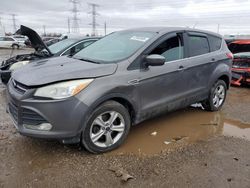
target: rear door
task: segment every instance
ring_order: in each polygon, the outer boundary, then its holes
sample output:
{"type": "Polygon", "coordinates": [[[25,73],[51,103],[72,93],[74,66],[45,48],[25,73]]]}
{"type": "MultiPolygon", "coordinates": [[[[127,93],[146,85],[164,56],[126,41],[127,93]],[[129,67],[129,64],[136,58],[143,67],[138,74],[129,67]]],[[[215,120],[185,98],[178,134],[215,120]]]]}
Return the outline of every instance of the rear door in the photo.
{"type": "Polygon", "coordinates": [[[188,47],[188,58],[182,62],[183,72],[183,78],[185,81],[184,89],[187,97],[186,101],[187,105],[196,102],[198,102],[208,96],[208,92],[209,90],[208,85],[211,74],[213,69],[213,65],[217,60],[211,52],[209,42],[209,38],[207,34],[196,32],[186,32],[184,35],[184,39],[188,47]]]}

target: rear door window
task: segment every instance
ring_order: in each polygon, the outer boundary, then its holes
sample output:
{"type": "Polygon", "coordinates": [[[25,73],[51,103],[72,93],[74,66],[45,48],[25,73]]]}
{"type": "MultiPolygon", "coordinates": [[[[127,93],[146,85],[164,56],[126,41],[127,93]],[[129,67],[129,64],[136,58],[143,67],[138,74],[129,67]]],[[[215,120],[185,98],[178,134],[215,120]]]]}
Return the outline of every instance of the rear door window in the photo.
{"type": "Polygon", "coordinates": [[[14,41],[14,39],[7,37],[6,38],[5,36],[4,41],[14,41]]]}
{"type": "Polygon", "coordinates": [[[200,55],[205,54],[210,52],[209,45],[207,37],[203,36],[193,35],[189,35],[188,39],[189,41],[188,40],[189,46],[189,56],[191,57],[200,55]]]}
{"type": "Polygon", "coordinates": [[[209,35],[211,36],[208,36],[210,48],[210,51],[216,51],[220,49],[221,47],[222,42],[222,38],[220,38],[215,36],[209,35]]]}

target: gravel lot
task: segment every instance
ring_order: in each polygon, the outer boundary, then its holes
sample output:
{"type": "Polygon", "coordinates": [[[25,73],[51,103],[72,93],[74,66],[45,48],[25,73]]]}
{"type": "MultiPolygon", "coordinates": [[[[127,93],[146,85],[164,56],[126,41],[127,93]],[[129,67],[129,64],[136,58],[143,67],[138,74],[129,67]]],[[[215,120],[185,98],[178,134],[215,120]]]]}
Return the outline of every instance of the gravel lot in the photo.
{"type": "MultiPolygon", "coordinates": [[[[5,87],[0,83],[0,187],[102,187],[224,187],[250,187],[250,96],[250,88],[239,88],[231,87],[225,105],[221,111],[213,113],[203,111],[198,105],[146,121],[137,126],[133,127],[127,141],[117,150],[106,154],[94,155],[88,153],[78,145],[70,146],[63,145],[55,141],[38,140],[21,136],[15,129],[6,111],[6,102],[5,87]]],[[[0,61],[8,57],[11,51],[0,49],[0,61]]],[[[14,54],[27,52],[27,50],[16,50],[14,54]]]]}

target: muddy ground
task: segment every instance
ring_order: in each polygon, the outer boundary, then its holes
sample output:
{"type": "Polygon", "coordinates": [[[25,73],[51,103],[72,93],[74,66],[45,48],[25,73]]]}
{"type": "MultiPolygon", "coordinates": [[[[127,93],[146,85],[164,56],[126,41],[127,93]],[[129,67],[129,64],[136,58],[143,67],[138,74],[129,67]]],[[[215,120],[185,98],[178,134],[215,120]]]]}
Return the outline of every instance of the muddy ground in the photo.
{"type": "MultiPolygon", "coordinates": [[[[147,121],[133,128],[126,142],[117,150],[106,154],[94,155],[88,153],[78,145],[66,146],[54,141],[39,140],[20,136],[16,131],[10,119],[6,113],[6,99],[4,87],[0,83],[0,187],[250,187],[250,88],[239,88],[231,87],[225,105],[221,111],[213,113],[204,111],[197,105],[147,121]]],[[[9,56],[9,50],[0,50],[0,60],[9,56]]],[[[20,53],[25,51],[16,51],[20,53]]]]}

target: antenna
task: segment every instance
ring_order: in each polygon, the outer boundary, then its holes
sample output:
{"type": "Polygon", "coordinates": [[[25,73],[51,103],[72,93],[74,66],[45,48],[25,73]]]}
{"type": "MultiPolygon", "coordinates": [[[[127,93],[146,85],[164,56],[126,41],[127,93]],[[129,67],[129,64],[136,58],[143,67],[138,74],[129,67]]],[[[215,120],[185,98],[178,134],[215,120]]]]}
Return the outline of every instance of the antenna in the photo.
{"type": "Polygon", "coordinates": [[[88,3],[92,8],[92,10],[89,14],[93,15],[92,16],[92,23],[89,25],[92,25],[92,34],[90,35],[95,36],[97,35],[96,29],[97,24],[98,25],[96,21],[96,16],[99,15],[96,10],[97,7],[99,7],[99,5],[94,3],[88,3]]]}
{"type": "Polygon", "coordinates": [[[78,6],[80,2],[77,0],[70,0],[70,1],[73,5],[73,9],[70,11],[72,11],[73,17],[72,22],[73,20],[72,27],[72,32],[75,33],[79,33],[79,28],[78,19],[79,21],[78,15],[79,9],[78,11],[78,6]]]}

